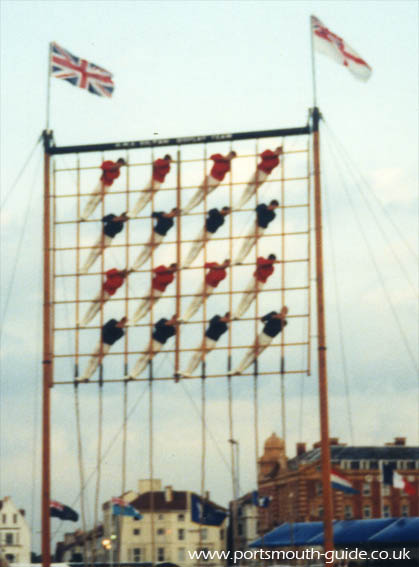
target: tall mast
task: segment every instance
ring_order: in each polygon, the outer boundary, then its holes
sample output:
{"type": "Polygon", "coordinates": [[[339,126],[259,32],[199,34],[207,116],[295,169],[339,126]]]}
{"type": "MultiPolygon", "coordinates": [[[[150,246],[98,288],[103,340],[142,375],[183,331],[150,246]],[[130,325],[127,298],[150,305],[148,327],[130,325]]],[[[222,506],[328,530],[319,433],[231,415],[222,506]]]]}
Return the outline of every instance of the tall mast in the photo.
{"type": "Polygon", "coordinates": [[[44,146],[44,200],[43,223],[44,227],[43,246],[43,285],[44,289],[43,300],[43,391],[42,428],[42,561],[43,567],[50,567],[51,560],[50,547],[50,448],[50,389],[52,385],[52,361],[51,344],[50,281],[51,277],[50,270],[50,160],[49,149],[52,136],[51,131],[45,130],[43,134],[44,146]]]}
{"type": "Polygon", "coordinates": [[[314,106],[312,114],[313,144],[314,162],[314,189],[315,223],[316,268],[317,322],[318,346],[318,368],[321,438],[321,464],[324,510],[324,545],[325,551],[333,550],[333,508],[332,491],[330,479],[331,473],[329,434],[328,399],[326,352],[326,340],[324,298],[323,271],[322,217],[321,194],[320,165],[320,149],[319,130],[320,112],[317,106],[314,106]]]}

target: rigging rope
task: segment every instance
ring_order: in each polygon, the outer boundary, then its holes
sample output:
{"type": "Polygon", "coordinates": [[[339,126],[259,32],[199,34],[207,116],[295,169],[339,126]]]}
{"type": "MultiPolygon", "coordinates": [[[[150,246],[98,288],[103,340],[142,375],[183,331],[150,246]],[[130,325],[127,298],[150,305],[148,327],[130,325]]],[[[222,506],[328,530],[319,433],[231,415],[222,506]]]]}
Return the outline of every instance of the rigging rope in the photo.
{"type": "Polygon", "coordinates": [[[408,354],[413,367],[417,374],[418,369],[418,365],[411,349],[396,310],[389,293],[384,279],[380,271],[372,249],[358,215],[357,215],[350,191],[344,179],[341,168],[335,153],[331,146],[328,147],[333,155],[335,164],[348,200],[353,212],[353,214],[373,265],[377,274],[379,281],[397,326],[404,345],[408,354]]]}
{"type": "Polygon", "coordinates": [[[30,161],[38,145],[42,139],[42,134],[37,140],[35,144],[29,154],[23,165],[11,186],[0,205],[0,210],[2,210],[6,203],[9,197],[12,193],[24,172],[30,161]]]}
{"type": "Polygon", "coordinates": [[[84,565],[86,565],[87,547],[86,536],[85,538],[86,530],[85,496],[84,468],[83,463],[83,451],[81,429],[80,410],[78,390],[78,384],[74,384],[74,396],[76,420],[77,432],[78,461],[79,468],[80,490],[80,506],[82,529],[84,533],[83,542],[83,559],[84,565]]]}
{"type": "Polygon", "coordinates": [[[348,422],[351,441],[351,444],[354,445],[354,429],[352,415],[351,399],[348,372],[348,368],[345,349],[343,329],[343,321],[341,307],[341,300],[339,292],[339,288],[337,274],[337,267],[336,252],[334,242],[334,235],[329,196],[326,182],[324,182],[325,205],[327,226],[329,234],[329,239],[331,250],[331,254],[333,278],[337,319],[339,335],[339,341],[343,373],[348,422]]]}
{"type": "MultiPolygon", "coordinates": [[[[348,152],[338,138],[326,120],[323,119],[326,129],[334,140],[336,146],[340,151],[342,156],[346,157],[347,169],[351,168],[358,173],[360,179],[369,190],[375,201],[379,206],[399,236],[400,239],[415,259],[418,260],[418,255],[411,247],[409,243],[401,232],[398,226],[393,220],[383,204],[376,194],[372,187],[361,172],[357,169],[355,164],[348,152]]],[[[354,174],[353,175],[355,182],[356,180],[354,174]]]]}
{"type": "MultiPolygon", "coordinates": [[[[96,468],[97,472],[96,479],[95,501],[94,516],[93,528],[95,531],[98,525],[100,501],[100,487],[102,466],[102,448],[103,426],[103,383],[101,380],[99,383],[98,410],[98,429],[97,452],[97,464],[96,468]]],[[[92,549],[92,561],[95,562],[96,558],[96,548],[94,538],[91,539],[92,549]]]]}

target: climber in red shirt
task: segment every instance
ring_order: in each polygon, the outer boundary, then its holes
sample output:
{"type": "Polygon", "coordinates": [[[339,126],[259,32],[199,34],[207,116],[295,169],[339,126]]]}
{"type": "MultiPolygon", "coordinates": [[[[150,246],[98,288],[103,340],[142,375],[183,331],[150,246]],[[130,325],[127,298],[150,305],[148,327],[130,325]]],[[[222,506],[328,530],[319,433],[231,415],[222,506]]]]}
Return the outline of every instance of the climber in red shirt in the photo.
{"type": "Polygon", "coordinates": [[[102,285],[102,289],[95,298],[82,320],[79,326],[86,326],[95,316],[99,311],[101,307],[109,298],[115,294],[118,289],[122,286],[128,274],[128,270],[120,270],[113,268],[105,272],[106,278],[102,285]]]}
{"type": "Polygon", "coordinates": [[[198,310],[208,296],[212,294],[221,281],[225,279],[227,275],[227,269],[230,265],[230,260],[226,259],[222,264],[215,262],[208,262],[203,266],[210,270],[205,276],[204,282],[187,309],[180,322],[187,322],[198,310]]]}
{"type": "Polygon", "coordinates": [[[163,158],[159,158],[154,161],[152,165],[152,174],[151,179],[147,186],[142,190],[139,198],[128,214],[129,218],[136,217],[147,204],[151,201],[153,196],[161,187],[165,180],[166,176],[170,171],[172,159],[170,155],[166,154],[163,158]]]}
{"type": "Polygon", "coordinates": [[[210,158],[214,163],[211,169],[210,174],[206,176],[203,182],[197,191],[183,210],[183,212],[188,213],[202,202],[205,196],[207,196],[218,187],[221,182],[223,181],[226,174],[231,168],[231,160],[236,156],[236,152],[231,151],[225,156],[218,154],[213,154],[210,158]]]}
{"type": "Polygon", "coordinates": [[[262,288],[274,271],[274,264],[280,262],[276,260],[275,254],[270,254],[267,258],[259,257],[257,259],[257,266],[252,278],[244,293],[240,302],[234,315],[234,319],[239,319],[247,311],[251,304],[256,298],[257,294],[262,288]]]}
{"type": "Polygon", "coordinates": [[[102,174],[98,183],[91,195],[91,196],[85,207],[81,216],[81,220],[83,221],[87,220],[94,211],[103,198],[108,189],[120,175],[120,168],[127,164],[123,158],[119,158],[116,162],[109,160],[104,161],[101,165],[102,174]]]}
{"type": "Polygon", "coordinates": [[[266,180],[275,167],[276,168],[280,162],[279,156],[283,154],[283,149],[282,146],[277,148],[273,151],[268,149],[260,154],[261,162],[258,164],[255,172],[245,188],[236,209],[241,209],[250,198],[255,194],[257,190],[266,180]]]}
{"type": "Polygon", "coordinates": [[[153,270],[154,276],[152,280],[150,294],[142,300],[132,319],[132,324],[134,324],[144,317],[151,308],[159,299],[163,294],[170,283],[172,283],[175,277],[175,273],[178,268],[176,262],[169,265],[171,266],[160,265],[153,270]]]}

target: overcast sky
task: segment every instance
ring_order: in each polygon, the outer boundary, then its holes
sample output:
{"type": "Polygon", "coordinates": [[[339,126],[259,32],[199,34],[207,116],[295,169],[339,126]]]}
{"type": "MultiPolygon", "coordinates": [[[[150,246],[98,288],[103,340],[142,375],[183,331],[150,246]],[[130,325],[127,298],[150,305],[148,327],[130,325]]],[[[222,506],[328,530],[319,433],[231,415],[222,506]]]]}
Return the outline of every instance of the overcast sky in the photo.
{"type": "MultiPolygon", "coordinates": [[[[41,369],[42,155],[39,147],[12,193],[10,188],[45,125],[48,42],[55,41],[73,53],[113,71],[116,88],[112,100],[101,99],[57,79],[51,82],[51,125],[57,145],[142,139],[159,137],[245,131],[304,125],[312,102],[309,21],[312,12],[360,53],[374,69],[369,83],[359,83],[343,68],[319,55],[317,59],[318,99],[327,126],[322,128],[322,158],[325,222],[325,265],[331,434],[359,445],[382,444],[397,436],[407,436],[409,444],[418,444],[418,382],[411,354],[417,359],[416,249],[417,240],[418,70],[416,2],[238,2],[47,2],[1,2],[1,119],[2,204],[2,282],[1,496],[11,495],[17,506],[26,509],[35,531],[39,532],[41,369]],[[349,384],[353,437],[351,431],[340,346],[334,273],[337,279],[349,384]],[[355,163],[354,170],[346,169],[332,131],[355,163]]],[[[200,489],[200,420],[185,390],[199,403],[199,382],[191,384],[157,384],[155,391],[155,475],[177,489],[200,489]]],[[[52,495],[70,505],[77,500],[78,482],[73,392],[70,386],[60,386],[53,390],[52,495]]],[[[226,385],[224,380],[208,384],[208,470],[206,484],[215,500],[225,505],[231,497],[228,465],[226,385]]],[[[287,376],[287,454],[293,457],[297,441],[315,442],[319,437],[316,371],[310,376],[287,376]]],[[[251,381],[245,378],[234,383],[235,438],[240,441],[242,492],[255,486],[255,451],[251,381]]],[[[148,475],[147,395],[143,395],[129,422],[127,487],[135,490],[138,479],[148,475]]],[[[273,432],[282,433],[278,380],[273,376],[260,381],[260,444],[273,432]]],[[[82,406],[86,475],[95,470],[97,387],[83,388],[82,406]]],[[[121,423],[122,388],[118,385],[105,388],[105,447],[117,433],[121,423]]],[[[121,437],[105,459],[101,500],[120,493],[121,437]]],[[[134,406],[145,385],[130,385],[129,406],[134,406]]],[[[304,144],[304,140],[290,140],[294,149],[304,144]]],[[[304,362],[304,351],[289,357],[304,362]]],[[[69,187],[75,180],[69,173],[64,180],[69,187]]],[[[268,366],[274,360],[270,354],[264,358],[268,366]]],[[[94,483],[88,495],[92,504],[94,483]]],[[[38,534],[33,543],[38,550],[38,534]]]]}

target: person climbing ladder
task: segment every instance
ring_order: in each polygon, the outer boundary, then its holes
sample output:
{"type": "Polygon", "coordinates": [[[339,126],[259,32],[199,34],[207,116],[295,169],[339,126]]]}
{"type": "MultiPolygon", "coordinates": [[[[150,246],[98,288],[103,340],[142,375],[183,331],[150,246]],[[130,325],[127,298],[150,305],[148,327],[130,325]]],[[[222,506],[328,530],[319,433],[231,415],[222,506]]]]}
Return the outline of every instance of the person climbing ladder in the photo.
{"type": "Polygon", "coordinates": [[[119,158],[116,162],[109,160],[103,162],[101,166],[102,174],[97,185],[92,193],[90,198],[85,207],[80,217],[82,221],[86,221],[91,215],[102,200],[105,194],[113,184],[113,183],[120,175],[120,168],[127,164],[123,158],[119,158]]]}

